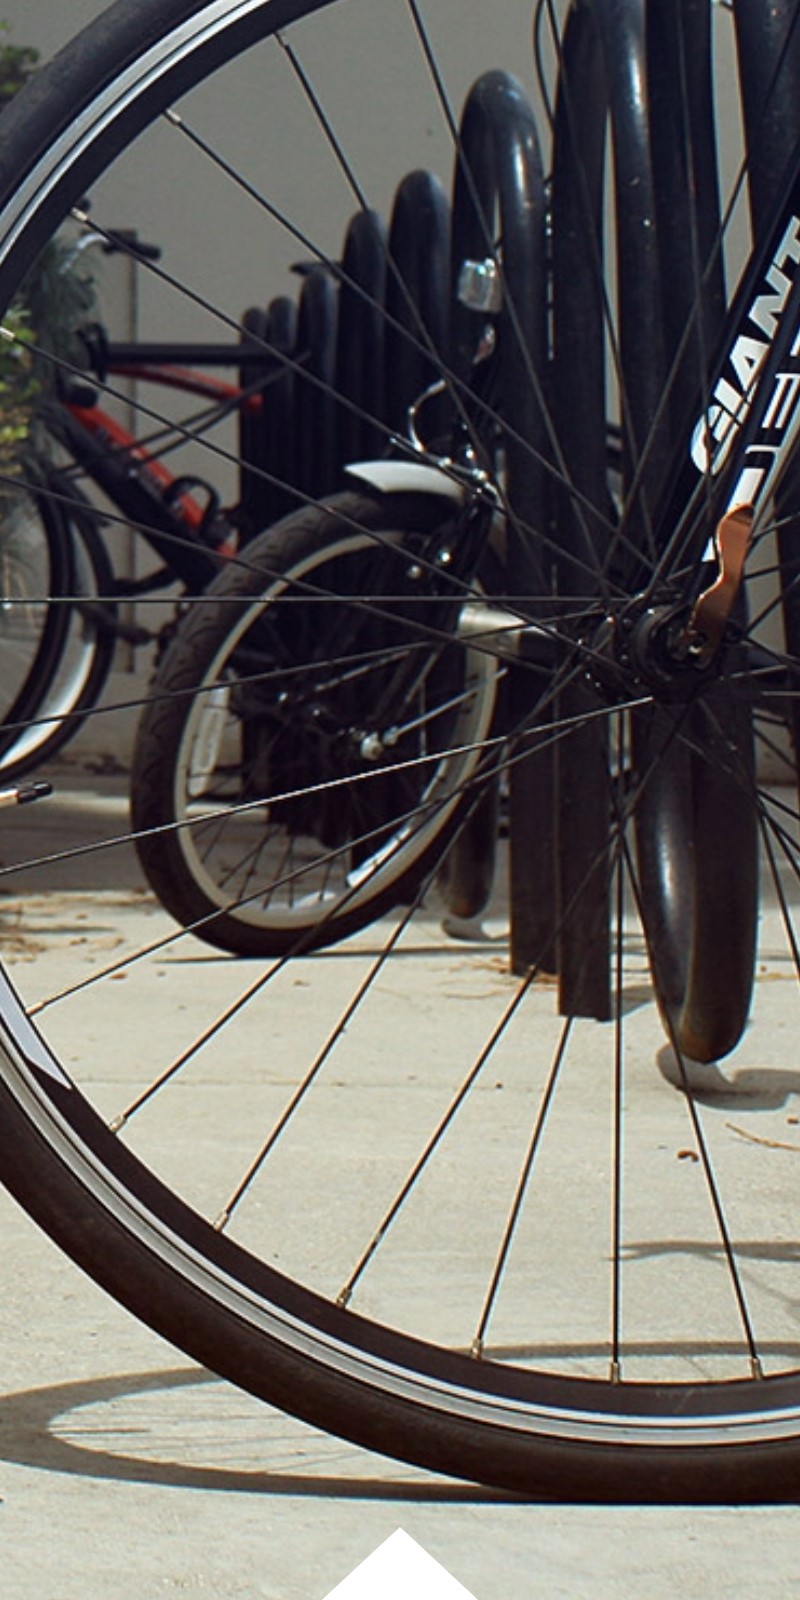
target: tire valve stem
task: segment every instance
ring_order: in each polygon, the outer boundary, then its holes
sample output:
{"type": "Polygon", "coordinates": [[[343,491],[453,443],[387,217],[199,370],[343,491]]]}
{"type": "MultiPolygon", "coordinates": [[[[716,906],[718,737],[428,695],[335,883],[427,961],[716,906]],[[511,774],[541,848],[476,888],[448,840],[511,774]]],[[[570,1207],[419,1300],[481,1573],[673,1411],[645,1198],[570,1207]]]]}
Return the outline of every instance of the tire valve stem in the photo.
{"type": "Polygon", "coordinates": [[[7,806],[28,804],[40,799],[52,793],[52,787],[48,782],[41,780],[35,781],[0,790],[0,807],[7,806]]]}

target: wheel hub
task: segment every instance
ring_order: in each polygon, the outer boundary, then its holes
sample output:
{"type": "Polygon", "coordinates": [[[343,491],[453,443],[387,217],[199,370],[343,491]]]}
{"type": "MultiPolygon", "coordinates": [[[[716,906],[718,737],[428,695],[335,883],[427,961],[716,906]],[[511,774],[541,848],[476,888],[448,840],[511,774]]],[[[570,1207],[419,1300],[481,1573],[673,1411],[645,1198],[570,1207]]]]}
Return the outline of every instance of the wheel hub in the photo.
{"type": "Polygon", "coordinates": [[[690,614],[686,607],[662,604],[629,609],[616,623],[613,630],[615,660],[624,670],[627,689],[635,693],[644,685],[660,700],[687,700],[693,698],[709,683],[718,677],[725,650],[710,650],[706,637],[692,628],[690,614]]]}
{"type": "Polygon", "coordinates": [[[644,684],[659,701],[689,700],[719,676],[730,636],[730,622],[741,588],[746,558],[751,544],[754,518],[751,506],[734,506],[719,522],[713,539],[718,564],[715,579],[692,604],[663,602],[657,605],[640,597],[619,617],[605,619],[596,645],[623,670],[625,691],[634,693],[644,684]]]}

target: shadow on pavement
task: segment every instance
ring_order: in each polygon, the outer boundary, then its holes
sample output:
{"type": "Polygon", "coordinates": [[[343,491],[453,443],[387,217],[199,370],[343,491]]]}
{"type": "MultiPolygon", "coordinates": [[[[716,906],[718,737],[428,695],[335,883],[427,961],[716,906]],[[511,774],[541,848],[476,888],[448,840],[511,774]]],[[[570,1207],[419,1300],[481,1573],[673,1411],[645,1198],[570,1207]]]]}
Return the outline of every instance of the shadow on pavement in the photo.
{"type": "Polygon", "coordinates": [[[520,1503],[523,1497],[443,1478],[375,1456],[310,1429],[238,1393],[223,1381],[200,1368],[177,1368],[71,1382],[8,1394],[0,1398],[0,1460],[41,1470],[104,1479],[183,1488],[272,1495],[468,1504],[520,1503]],[[249,1452],[263,1460],[271,1454],[281,1459],[280,1469],[211,1464],[215,1455],[241,1456],[249,1452]],[[179,1425],[159,1408],[159,1401],[168,1393],[178,1397],[179,1425]],[[112,1415],[105,1421],[88,1409],[105,1407],[112,1415]],[[189,1409],[179,1402],[189,1389],[195,1391],[189,1409]],[[290,1454],[299,1462],[297,1470],[285,1468],[290,1454]],[[156,1403],[144,1413],[140,1402],[148,1397],[156,1403]],[[115,1403],[122,1401],[122,1416],[113,1417],[115,1403]],[[241,1407],[248,1408],[243,1430],[241,1407]],[[341,1471],[330,1471],[340,1457],[341,1471]],[[254,1442],[253,1417],[259,1419],[254,1442]]]}

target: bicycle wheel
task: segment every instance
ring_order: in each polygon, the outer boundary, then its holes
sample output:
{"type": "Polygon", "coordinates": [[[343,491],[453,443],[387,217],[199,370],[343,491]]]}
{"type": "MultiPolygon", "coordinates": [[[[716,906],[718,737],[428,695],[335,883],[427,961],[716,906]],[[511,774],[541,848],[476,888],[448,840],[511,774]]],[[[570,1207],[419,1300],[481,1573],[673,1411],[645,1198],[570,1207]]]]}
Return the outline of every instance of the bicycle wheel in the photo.
{"type": "MultiPolygon", "coordinates": [[[[690,1500],[795,1496],[800,1465],[800,1352],[795,1315],[791,1152],[797,1088],[790,1044],[797,984],[797,800],[753,770],[749,736],[772,754],[795,681],[791,643],[755,644],[776,603],[766,520],[746,560],[739,605],[706,664],[674,650],[705,581],[711,477],[665,520],[663,482],[675,486],[670,370],[682,364],[663,309],[658,206],[647,173],[647,107],[681,108],[687,159],[695,137],[679,70],[658,97],[645,92],[662,54],[647,46],[639,0],[579,0],[563,35],[546,33],[557,7],[539,6],[540,52],[559,81],[548,162],[554,178],[552,213],[540,218],[549,276],[543,371],[522,339],[516,364],[501,358],[521,332],[492,204],[471,260],[453,266],[453,293],[475,321],[475,368],[463,373],[420,332],[423,354],[439,373],[449,437],[433,447],[420,416],[416,451],[371,470],[387,495],[380,568],[379,672],[359,699],[386,749],[396,694],[379,704],[388,643],[403,629],[407,692],[420,654],[433,695],[433,768],[444,775],[430,857],[394,909],[325,950],[302,943],[243,971],[119,891],[114,842],[97,937],[62,949],[52,987],[46,962],[7,961],[15,987],[3,987],[0,1172],[62,1247],[130,1308],[217,1372],[321,1425],[436,1469],[534,1493],[690,1500]],[[479,805],[488,771],[506,776],[542,749],[558,817],[560,897],[546,957],[509,972],[503,881],[485,919],[487,942],[460,946],[442,932],[434,877],[450,846],[456,786],[479,805]],[[725,1072],[689,1060],[680,1018],[713,1012],[708,973],[736,958],[738,1023],[748,1012],[752,893],[700,914],[753,850],[761,840],[762,919],[752,1014],[725,1072]],[[501,684],[501,722],[483,735],[479,762],[437,745],[445,696],[434,674],[459,652],[501,684]],[[518,514],[507,483],[510,367],[535,396],[536,442],[514,437],[516,456],[530,448],[548,488],[542,505],[518,514]],[[393,471],[447,535],[406,564],[393,600],[383,565],[411,536],[389,491],[393,471]],[[433,584],[433,621],[424,624],[407,590],[423,576],[433,584]],[[520,545],[534,558],[535,593],[512,582],[520,545]],[[608,422],[619,426],[620,472],[609,470],[608,422]],[[613,147],[633,161],[610,178],[603,161],[613,147]],[[657,1071],[678,1059],[681,1094],[657,1071]],[[666,803],[688,784],[692,791],[673,818],[666,803]],[[731,824],[714,824],[735,794],[731,824]]],[[[273,295],[300,257],[334,272],[349,217],[386,215],[404,174],[424,169],[453,193],[459,107],[487,67],[526,74],[532,12],[510,1],[469,25],[451,0],[126,0],[86,34],[4,117],[0,175],[0,303],[8,303],[28,262],[89,190],[97,227],[137,179],[147,238],[161,183],[169,203],[202,187],[202,203],[148,277],[148,315],[199,321],[208,338],[238,331],[237,307],[264,302],[268,235],[273,295]],[[231,105],[246,107],[242,149],[231,146],[231,105]],[[257,220],[258,243],[238,247],[245,218],[257,220]]],[[[286,526],[259,544],[259,559],[281,561],[244,604],[231,577],[233,618],[271,616],[268,600],[307,562],[316,590],[285,602],[303,632],[322,630],[306,664],[326,692],[332,658],[352,651],[369,597],[359,575],[351,606],[330,574],[337,546],[288,548],[286,526]]],[[[26,811],[25,838],[49,865],[3,872],[8,900],[47,943],[50,912],[36,872],[52,873],[54,841],[46,804],[26,811]]],[[[323,830],[369,861],[374,827],[395,850],[398,799],[380,771],[376,820],[353,838],[351,790],[329,790],[323,830]]],[[[692,421],[706,416],[715,365],[703,337],[692,341],[692,421]]],[[[672,7],[683,66],[713,13],[693,3],[672,7]]],[[[334,399],[389,444],[367,382],[334,399]]],[[[316,770],[295,798],[317,847],[322,810],[316,770]]],[[[690,250],[694,303],[702,303],[706,263],[690,250]]],[[[284,759],[309,760],[295,715],[284,759]]],[[[226,589],[195,603],[215,629],[226,589]]],[[[279,792],[261,775],[254,805],[288,802],[279,792]]],[[[759,7],[712,8],[721,29],[759,7]]],[[[794,774],[794,756],[774,751],[777,774],[794,774]]],[[[355,725],[337,702],[335,732],[355,725]]],[[[216,916],[220,876],[205,887],[216,916]]],[[[213,468],[226,464],[200,432],[213,468]]],[[[431,797],[415,779],[412,807],[431,797]]]]}
{"type": "MultiPolygon", "coordinates": [[[[67,541],[63,526],[35,497],[21,490],[5,495],[2,520],[2,633],[0,641],[4,689],[4,724],[26,717],[39,698],[39,684],[49,676],[52,662],[58,657],[64,619],[57,607],[46,604],[49,597],[66,585],[67,541]]],[[[14,740],[13,731],[4,736],[5,748],[14,740]]]]}
{"type": "Polygon", "coordinates": [[[470,780],[479,764],[497,700],[498,668],[488,654],[431,642],[436,592],[423,578],[419,564],[425,548],[448,537],[436,497],[392,496],[381,502],[350,494],[289,518],[248,549],[249,569],[227,572],[212,588],[214,606],[204,604],[187,620],[162,665],[140,724],[131,777],[132,821],[144,870],[165,908],[205,940],[243,955],[283,955],[339,941],[414,894],[470,799],[470,780]]]}
{"type": "Polygon", "coordinates": [[[101,695],[113,657],[115,608],[111,598],[113,582],[110,563],[88,508],[81,511],[72,490],[49,469],[38,496],[19,495],[10,503],[4,523],[3,552],[4,585],[2,651],[4,684],[14,694],[4,719],[0,751],[0,775],[9,784],[48,760],[72,738],[101,695]],[[61,508],[59,496],[70,502],[69,514],[61,508]]]}

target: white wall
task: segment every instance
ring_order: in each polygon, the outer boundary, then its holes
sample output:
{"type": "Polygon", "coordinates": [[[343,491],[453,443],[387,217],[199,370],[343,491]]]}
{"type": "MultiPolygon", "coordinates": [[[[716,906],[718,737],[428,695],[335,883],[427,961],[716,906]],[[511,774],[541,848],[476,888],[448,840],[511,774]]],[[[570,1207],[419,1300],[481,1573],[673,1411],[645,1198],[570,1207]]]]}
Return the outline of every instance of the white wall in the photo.
{"type": "Polygon", "coordinates": [[[0,0],[0,16],[11,24],[13,42],[32,46],[40,51],[43,58],[47,58],[105,8],[105,0],[15,0],[14,0],[0,0]]]}

